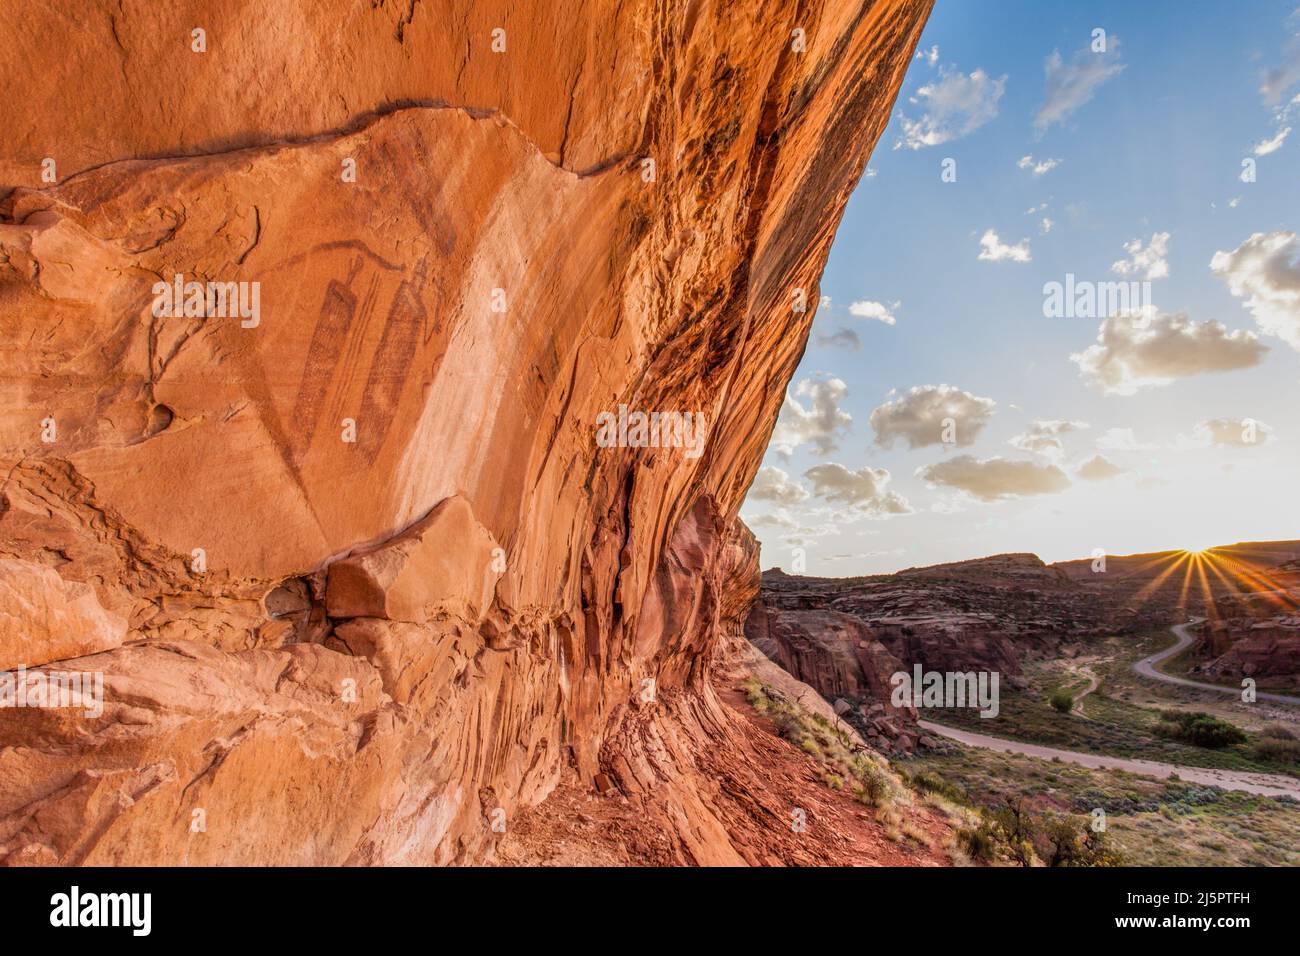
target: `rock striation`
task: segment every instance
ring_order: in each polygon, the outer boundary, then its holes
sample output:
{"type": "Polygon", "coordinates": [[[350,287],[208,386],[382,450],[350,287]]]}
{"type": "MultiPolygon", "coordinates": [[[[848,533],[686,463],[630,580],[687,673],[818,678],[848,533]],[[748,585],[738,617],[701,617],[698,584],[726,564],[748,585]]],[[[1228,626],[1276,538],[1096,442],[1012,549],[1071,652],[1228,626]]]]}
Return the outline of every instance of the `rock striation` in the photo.
{"type": "Polygon", "coordinates": [[[758,588],[756,547],[734,520],[809,332],[820,273],[844,205],[885,125],[931,0],[818,0],[794,5],[683,1],[277,3],[25,4],[7,12],[0,56],[9,132],[0,159],[0,647],[3,663],[103,675],[100,715],[49,708],[0,708],[0,862],[11,864],[429,864],[490,859],[504,822],[568,785],[641,801],[670,862],[761,862],[829,859],[771,835],[787,798],[761,770],[765,755],[715,689],[717,648],[736,637],[758,588]],[[613,448],[596,443],[594,422],[624,406],[705,422],[703,454],[629,433],[613,448]]]}

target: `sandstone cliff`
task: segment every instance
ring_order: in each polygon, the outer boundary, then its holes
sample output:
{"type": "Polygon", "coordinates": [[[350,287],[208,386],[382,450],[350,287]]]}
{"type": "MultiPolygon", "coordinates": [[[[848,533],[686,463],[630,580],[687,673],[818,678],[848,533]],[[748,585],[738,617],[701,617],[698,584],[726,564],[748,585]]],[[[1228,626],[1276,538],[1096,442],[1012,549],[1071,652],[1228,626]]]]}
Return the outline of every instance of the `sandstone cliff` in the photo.
{"type": "Polygon", "coordinates": [[[0,666],[103,673],[103,714],[48,708],[0,709],[0,862],[349,864],[469,862],[489,858],[503,821],[548,798],[565,779],[641,802],[657,825],[662,861],[823,861],[829,851],[762,836],[782,827],[786,796],[710,680],[718,642],[737,633],[758,587],[755,548],[732,520],[757,466],[809,329],[819,274],[844,205],[887,118],[931,0],[811,0],[790,4],[713,0],[235,3],[57,2],[0,7],[6,143],[0,156],[0,459],[0,666]],[[703,415],[704,450],[598,446],[593,423],[620,407],[703,415]],[[229,291],[190,306],[186,282],[229,291]],[[184,300],[159,309],[159,290],[179,278],[184,300]]]}

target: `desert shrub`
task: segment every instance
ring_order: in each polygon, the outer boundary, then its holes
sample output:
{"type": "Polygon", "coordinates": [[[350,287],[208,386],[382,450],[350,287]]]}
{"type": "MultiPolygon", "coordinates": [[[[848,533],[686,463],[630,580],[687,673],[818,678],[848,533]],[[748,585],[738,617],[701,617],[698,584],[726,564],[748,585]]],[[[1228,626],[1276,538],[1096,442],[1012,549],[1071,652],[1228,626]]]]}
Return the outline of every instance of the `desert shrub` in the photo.
{"type": "Polygon", "coordinates": [[[997,851],[997,840],[992,823],[983,819],[977,827],[959,829],[957,833],[957,840],[959,846],[971,860],[980,863],[991,863],[996,859],[997,851]]]}
{"type": "Polygon", "coordinates": [[[1272,723],[1265,726],[1260,732],[1263,737],[1272,739],[1285,740],[1295,740],[1296,736],[1292,729],[1284,724],[1278,723],[1272,723]]]}
{"type": "Polygon", "coordinates": [[[957,830],[957,845],[975,862],[988,864],[1004,858],[1025,868],[1041,862],[1049,866],[1099,867],[1123,865],[1121,857],[1108,843],[1105,834],[1092,830],[1089,817],[1034,810],[1023,797],[1004,796],[1002,805],[991,808],[980,808],[980,825],[957,830]]]}
{"type": "Polygon", "coordinates": [[[890,795],[890,782],[884,772],[874,765],[867,765],[862,768],[858,775],[858,783],[853,789],[854,796],[861,802],[872,807],[879,807],[887,801],[890,795]]]}
{"type": "Polygon", "coordinates": [[[1061,713],[1069,713],[1073,708],[1074,701],[1072,695],[1065,691],[1058,690],[1052,693],[1049,698],[1050,705],[1057,711],[1061,713]]]}
{"type": "Polygon", "coordinates": [[[1033,817],[1024,798],[1007,796],[1004,805],[992,811],[991,818],[998,841],[1012,859],[1020,865],[1026,867],[1032,866],[1035,858],[1034,844],[1035,824],[1033,817]]]}
{"type": "Polygon", "coordinates": [[[1216,749],[1244,742],[1247,738],[1244,731],[1225,720],[1203,712],[1164,711],[1161,715],[1161,722],[1157,729],[1161,734],[1201,747],[1216,749]]]}
{"type": "Polygon", "coordinates": [[[921,793],[932,793],[946,798],[956,803],[969,806],[971,802],[969,795],[964,788],[945,779],[933,771],[921,771],[907,778],[908,782],[912,788],[921,793]]]}
{"type": "Polygon", "coordinates": [[[1257,741],[1254,747],[1254,754],[1257,759],[1265,762],[1286,764],[1300,763],[1300,741],[1293,739],[1284,739],[1265,737],[1257,741]]]}
{"type": "Polygon", "coordinates": [[[1107,844],[1104,833],[1093,830],[1086,819],[1082,821],[1068,816],[1052,814],[1037,819],[1033,840],[1036,852],[1049,867],[1100,867],[1120,865],[1119,857],[1107,844]]]}

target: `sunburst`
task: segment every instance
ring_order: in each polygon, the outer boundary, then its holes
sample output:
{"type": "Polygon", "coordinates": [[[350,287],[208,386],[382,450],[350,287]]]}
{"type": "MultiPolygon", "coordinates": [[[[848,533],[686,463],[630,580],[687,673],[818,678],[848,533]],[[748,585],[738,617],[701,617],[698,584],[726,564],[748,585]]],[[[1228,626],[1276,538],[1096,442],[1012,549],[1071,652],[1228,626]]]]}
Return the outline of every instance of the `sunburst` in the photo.
{"type": "Polygon", "coordinates": [[[1218,617],[1214,598],[1225,594],[1254,595],[1280,609],[1289,610],[1300,609],[1300,600],[1269,570],[1236,553],[1210,546],[1164,553],[1142,563],[1125,577],[1144,576],[1151,572],[1155,576],[1140,588],[1132,598],[1140,605],[1152,601],[1169,587],[1178,588],[1178,606],[1187,608],[1189,597],[1199,596],[1210,618],[1218,617]]]}

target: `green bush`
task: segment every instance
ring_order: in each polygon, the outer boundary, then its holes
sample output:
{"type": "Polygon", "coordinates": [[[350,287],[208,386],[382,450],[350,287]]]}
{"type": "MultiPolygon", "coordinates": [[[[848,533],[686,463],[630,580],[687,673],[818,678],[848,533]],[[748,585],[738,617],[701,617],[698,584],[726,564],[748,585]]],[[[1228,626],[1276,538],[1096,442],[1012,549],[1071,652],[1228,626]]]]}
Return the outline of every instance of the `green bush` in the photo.
{"type": "Polygon", "coordinates": [[[1027,867],[1041,863],[1051,866],[1106,867],[1123,865],[1122,856],[1108,844],[1104,833],[1093,831],[1089,818],[1036,809],[1023,797],[1004,795],[1001,805],[980,809],[980,823],[976,828],[960,828],[956,834],[958,845],[976,863],[990,863],[1003,860],[1027,867]]]}
{"type": "Polygon", "coordinates": [[[1052,707],[1059,712],[1064,713],[1068,713],[1072,711],[1074,702],[1073,697],[1069,692],[1059,690],[1052,693],[1049,698],[1049,702],[1052,707]]]}
{"type": "Polygon", "coordinates": [[[1227,721],[1203,712],[1164,711],[1161,715],[1161,723],[1157,729],[1161,734],[1201,747],[1216,749],[1244,742],[1247,738],[1245,732],[1227,721]]]}
{"type": "Polygon", "coordinates": [[[890,792],[890,786],[888,778],[879,768],[870,763],[860,768],[858,778],[858,784],[853,787],[854,796],[863,804],[873,807],[878,807],[889,802],[890,792]]]}
{"type": "Polygon", "coordinates": [[[1094,831],[1086,820],[1082,822],[1070,817],[1052,814],[1042,817],[1038,820],[1033,838],[1036,851],[1041,859],[1050,867],[1103,867],[1120,865],[1119,857],[1108,846],[1103,833],[1094,831]]]}
{"type": "Polygon", "coordinates": [[[907,778],[907,782],[919,793],[929,793],[936,794],[959,804],[968,806],[972,804],[969,794],[960,786],[942,778],[939,774],[932,771],[921,771],[907,778]]]}
{"type": "Polygon", "coordinates": [[[1036,821],[1027,801],[1022,797],[1004,796],[1004,805],[993,810],[989,815],[997,841],[1014,861],[1024,867],[1032,867],[1035,857],[1034,839],[1036,834],[1036,821]]]}

